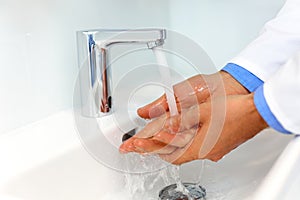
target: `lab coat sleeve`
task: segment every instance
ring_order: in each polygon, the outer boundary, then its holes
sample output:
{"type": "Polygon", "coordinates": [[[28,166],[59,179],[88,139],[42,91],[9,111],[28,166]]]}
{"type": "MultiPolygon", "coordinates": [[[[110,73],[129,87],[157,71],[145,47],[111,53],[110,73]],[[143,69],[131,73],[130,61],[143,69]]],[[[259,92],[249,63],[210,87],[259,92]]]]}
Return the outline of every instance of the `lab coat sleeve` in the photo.
{"type": "Polygon", "coordinates": [[[284,65],[267,81],[256,90],[254,96],[254,101],[257,108],[262,117],[266,120],[269,125],[274,128],[281,132],[288,133],[300,134],[300,51],[284,65]],[[279,126],[275,123],[280,122],[279,126]],[[263,102],[263,98],[265,99],[265,103],[263,102]],[[275,118],[271,118],[273,114],[275,118]]]}
{"type": "Polygon", "coordinates": [[[291,133],[291,132],[285,129],[275,116],[271,110],[267,102],[264,94],[263,87],[264,82],[247,70],[242,67],[237,65],[233,63],[228,63],[222,70],[227,72],[232,75],[235,79],[245,87],[248,91],[253,92],[255,91],[254,100],[255,105],[258,111],[263,118],[267,123],[269,126],[278,131],[284,133],[291,133]]]}
{"type": "Polygon", "coordinates": [[[260,36],[246,47],[243,51],[222,69],[229,73],[251,92],[255,91],[254,102],[259,113],[271,127],[280,132],[285,133],[289,133],[300,134],[300,108],[300,56],[298,52],[300,51],[300,0],[288,0],[279,13],[276,18],[267,23],[264,27],[260,36]],[[294,58],[287,62],[292,57],[294,58]]]}
{"type": "Polygon", "coordinates": [[[264,81],[268,80],[284,63],[297,52],[300,51],[300,0],[287,0],[284,6],[275,18],[268,22],[264,27],[259,37],[252,42],[237,56],[231,60],[231,63],[241,66],[248,71],[253,74],[261,80],[264,81]]]}

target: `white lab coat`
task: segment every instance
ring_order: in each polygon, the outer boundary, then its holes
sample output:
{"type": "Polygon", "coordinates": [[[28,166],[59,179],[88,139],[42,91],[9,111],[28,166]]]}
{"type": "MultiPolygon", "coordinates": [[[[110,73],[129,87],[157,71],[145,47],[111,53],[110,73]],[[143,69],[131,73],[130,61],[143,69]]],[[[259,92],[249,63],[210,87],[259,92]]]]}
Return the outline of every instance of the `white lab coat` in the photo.
{"type": "Polygon", "coordinates": [[[272,112],[285,129],[296,134],[300,134],[300,0],[287,0],[284,6],[276,17],[265,25],[262,32],[258,38],[251,43],[237,56],[231,62],[241,66],[251,72],[265,82],[264,86],[264,92],[266,100],[272,112]]]}

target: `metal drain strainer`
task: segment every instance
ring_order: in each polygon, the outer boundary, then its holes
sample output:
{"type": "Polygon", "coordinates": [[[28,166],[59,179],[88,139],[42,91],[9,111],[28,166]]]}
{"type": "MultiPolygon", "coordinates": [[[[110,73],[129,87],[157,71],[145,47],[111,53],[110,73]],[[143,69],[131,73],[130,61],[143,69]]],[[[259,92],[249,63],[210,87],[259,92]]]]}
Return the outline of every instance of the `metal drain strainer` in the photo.
{"type": "MultiPolygon", "coordinates": [[[[187,196],[188,195],[183,194],[183,192],[179,191],[176,190],[177,186],[176,184],[171,184],[173,185],[170,185],[161,190],[159,194],[159,200],[189,200],[187,196]]],[[[206,195],[206,189],[197,184],[191,183],[183,183],[183,184],[189,192],[190,198],[192,198],[194,200],[202,200],[204,199],[206,195]]]]}

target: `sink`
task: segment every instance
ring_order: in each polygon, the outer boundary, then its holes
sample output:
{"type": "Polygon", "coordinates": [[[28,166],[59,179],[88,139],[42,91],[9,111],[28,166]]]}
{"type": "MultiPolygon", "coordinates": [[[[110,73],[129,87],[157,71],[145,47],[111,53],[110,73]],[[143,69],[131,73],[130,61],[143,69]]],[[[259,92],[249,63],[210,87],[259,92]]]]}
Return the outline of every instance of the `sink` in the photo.
{"type": "MultiPolygon", "coordinates": [[[[80,200],[87,199],[91,200],[108,199],[125,199],[128,192],[124,186],[126,180],[123,173],[99,162],[84,148],[77,133],[72,110],[66,110],[34,123],[18,129],[1,137],[0,140],[0,157],[1,161],[0,172],[0,195],[8,195],[15,199],[34,200],[54,200],[65,200],[69,199],[76,200],[80,200]]],[[[253,139],[235,150],[216,163],[208,161],[196,161],[183,165],[181,169],[181,178],[186,182],[192,182],[197,181],[199,169],[203,166],[203,174],[201,178],[201,185],[206,188],[207,194],[207,199],[245,199],[253,195],[272,167],[277,158],[293,137],[279,134],[271,130],[265,130],[253,139]]],[[[146,199],[156,199],[159,191],[167,184],[161,180],[158,180],[152,190],[143,196],[146,199]]],[[[156,177],[155,173],[150,179],[156,177]]],[[[131,199],[129,194],[127,199],[131,199]]]]}
{"type": "Polygon", "coordinates": [[[28,200],[49,199],[63,200],[70,199],[74,200],[85,199],[99,199],[107,193],[120,189],[123,179],[121,174],[98,163],[83,147],[76,132],[74,124],[73,115],[71,111],[63,111],[47,118],[12,132],[0,139],[1,148],[0,158],[2,161],[0,176],[0,194],[7,195],[20,199],[28,200]]]}
{"type": "MultiPolygon", "coordinates": [[[[123,134],[146,123],[135,114],[137,107],[149,102],[159,95],[164,90],[151,86],[143,86],[143,88],[124,90],[125,82],[133,86],[141,84],[131,82],[135,76],[127,76],[118,86],[114,95],[114,114],[105,116],[99,119],[82,116],[76,100],[78,93],[74,92],[74,109],[61,111],[46,118],[15,130],[0,137],[0,197],[4,195],[21,200],[100,200],[129,200],[136,199],[157,200],[160,189],[175,182],[171,176],[163,177],[167,172],[166,168],[167,164],[158,165],[152,168],[152,173],[142,174],[149,169],[138,168],[142,164],[150,167],[156,162],[142,158],[137,159],[136,155],[132,154],[126,156],[119,154],[118,148],[121,143],[123,134]],[[134,162],[128,162],[129,157],[133,158],[134,162]],[[135,174],[124,173],[129,170],[135,174]],[[134,91],[128,95],[128,91],[134,91]]],[[[277,133],[271,129],[267,129],[248,142],[234,150],[217,163],[209,161],[195,161],[181,166],[180,174],[183,182],[194,182],[199,181],[199,176],[201,172],[200,183],[207,191],[207,200],[214,199],[219,200],[223,199],[238,200],[250,198],[259,191],[265,191],[266,183],[275,181],[270,178],[266,179],[278,157],[294,137],[277,133]]],[[[149,65],[144,68],[136,69],[142,71],[149,70],[149,65]]]]}

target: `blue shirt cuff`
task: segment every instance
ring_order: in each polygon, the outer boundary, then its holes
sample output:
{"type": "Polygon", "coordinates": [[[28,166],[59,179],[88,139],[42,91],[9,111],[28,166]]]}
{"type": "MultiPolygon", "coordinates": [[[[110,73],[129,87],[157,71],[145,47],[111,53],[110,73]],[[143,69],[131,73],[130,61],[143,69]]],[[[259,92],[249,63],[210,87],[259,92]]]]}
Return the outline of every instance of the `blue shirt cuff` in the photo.
{"type": "Polygon", "coordinates": [[[272,112],[269,107],[267,103],[265,98],[263,89],[263,85],[262,85],[255,91],[254,96],[254,103],[258,111],[262,117],[266,122],[269,126],[278,131],[284,133],[291,134],[291,132],[287,131],[277,119],[272,112]]]}
{"type": "Polygon", "coordinates": [[[228,63],[222,70],[227,72],[230,74],[249,91],[251,92],[255,91],[258,87],[262,85],[264,82],[256,76],[247,70],[240,66],[236,64],[232,63],[228,63]]]}

